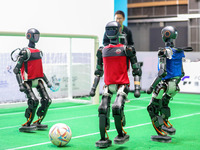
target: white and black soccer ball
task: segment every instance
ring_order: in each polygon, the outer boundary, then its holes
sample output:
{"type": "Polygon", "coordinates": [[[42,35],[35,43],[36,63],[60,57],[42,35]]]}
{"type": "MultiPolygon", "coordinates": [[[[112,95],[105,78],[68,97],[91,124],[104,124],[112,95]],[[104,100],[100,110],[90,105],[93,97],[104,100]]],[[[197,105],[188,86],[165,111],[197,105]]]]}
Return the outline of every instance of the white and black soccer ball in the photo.
{"type": "Polygon", "coordinates": [[[54,125],[50,128],[49,132],[49,136],[50,140],[54,145],[59,146],[64,146],[69,143],[70,139],[71,141],[72,133],[70,127],[63,123],[58,123],[54,125]]]}

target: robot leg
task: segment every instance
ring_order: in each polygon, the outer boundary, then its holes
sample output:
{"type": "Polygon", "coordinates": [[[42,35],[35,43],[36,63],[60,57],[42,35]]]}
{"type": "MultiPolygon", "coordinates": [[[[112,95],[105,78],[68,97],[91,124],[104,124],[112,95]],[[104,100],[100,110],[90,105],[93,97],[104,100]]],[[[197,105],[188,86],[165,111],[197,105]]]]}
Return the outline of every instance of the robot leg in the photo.
{"type": "Polygon", "coordinates": [[[25,82],[24,84],[26,89],[25,92],[26,96],[27,95],[28,100],[27,104],[28,102],[28,107],[25,112],[25,117],[27,118],[27,122],[23,124],[21,128],[19,128],[19,131],[22,132],[27,132],[32,131],[37,129],[35,128],[37,127],[33,126],[30,125],[34,118],[37,107],[39,103],[39,101],[36,97],[32,90],[31,86],[27,83],[25,82]]]}
{"type": "Polygon", "coordinates": [[[112,142],[109,138],[107,133],[107,129],[109,129],[110,123],[110,118],[109,120],[110,112],[110,104],[112,95],[109,93],[108,92],[108,88],[106,85],[105,89],[100,105],[98,109],[99,115],[99,127],[101,139],[95,143],[96,147],[103,148],[105,148],[111,146],[112,142]],[[107,135],[107,138],[104,136],[107,135]]]}
{"type": "Polygon", "coordinates": [[[159,84],[158,84],[154,91],[153,96],[150,103],[147,108],[147,110],[150,116],[152,123],[152,124],[158,135],[156,136],[151,136],[151,140],[153,141],[164,142],[171,142],[171,137],[167,136],[167,133],[161,128],[164,123],[163,119],[159,114],[161,110],[162,102],[162,100],[161,100],[166,88],[165,84],[161,83],[159,84]]]}
{"type": "Polygon", "coordinates": [[[170,80],[166,82],[167,88],[167,89],[164,95],[163,94],[162,103],[161,114],[164,121],[164,126],[163,124],[162,129],[168,133],[170,135],[174,135],[176,131],[176,129],[172,127],[172,125],[168,120],[168,119],[171,115],[170,108],[168,106],[170,99],[174,97],[180,90],[178,86],[178,80],[180,79],[176,78],[174,78],[170,79],[170,80]]]}
{"type": "Polygon", "coordinates": [[[160,108],[160,102],[161,100],[154,98],[153,97],[150,103],[147,108],[147,112],[148,111],[151,118],[152,124],[158,135],[156,136],[151,136],[151,140],[154,141],[163,142],[167,142],[165,143],[171,142],[171,137],[167,136],[167,133],[161,128],[163,124],[164,124],[163,119],[159,114],[160,108]]]}
{"type": "Polygon", "coordinates": [[[33,125],[37,126],[38,129],[45,129],[49,127],[46,125],[42,125],[41,123],[44,118],[46,115],[48,109],[52,101],[49,96],[44,86],[42,81],[40,79],[38,82],[38,86],[36,87],[41,97],[41,106],[38,108],[37,113],[38,118],[37,120],[33,122],[33,125]]]}
{"type": "Polygon", "coordinates": [[[171,98],[171,97],[166,94],[163,96],[162,102],[161,115],[163,119],[164,123],[163,127],[162,125],[162,130],[163,130],[169,134],[170,135],[174,135],[176,131],[175,127],[174,129],[172,125],[168,120],[168,119],[171,115],[170,108],[168,107],[169,101],[171,98]]]}
{"type": "Polygon", "coordinates": [[[129,139],[129,135],[126,134],[128,133],[123,130],[123,125],[125,125],[125,120],[124,109],[124,105],[126,97],[127,97],[128,91],[126,87],[126,85],[121,85],[118,90],[117,95],[117,96],[113,105],[112,106],[112,111],[115,123],[116,131],[117,129],[118,135],[115,137],[114,142],[116,144],[122,144],[128,141],[129,139]]]}

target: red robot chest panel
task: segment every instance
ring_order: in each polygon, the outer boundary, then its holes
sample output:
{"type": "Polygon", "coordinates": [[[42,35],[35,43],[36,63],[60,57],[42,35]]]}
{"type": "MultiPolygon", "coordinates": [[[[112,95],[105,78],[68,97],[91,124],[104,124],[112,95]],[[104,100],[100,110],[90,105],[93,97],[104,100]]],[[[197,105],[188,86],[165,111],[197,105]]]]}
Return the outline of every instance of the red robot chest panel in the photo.
{"type": "Polygon", "coordinates": [[[129,84],[129,80],[127,70],[127,62],[128,64],[127,58],[124,51],[124,46],[120,44],[121,45],[110,45],[106,47],[102,50],[103,61],[104,67],[104,80],[106,85],[115,84],[129,84]]]}
{"type": "Polygon", "coordinates": [[[25,62],[24,62],[22,67],[21,69],[23,80],[32,80],[38,78],[42,78],[44,76],[43,73],[42,61],[41,52],[37,49],[33,49],[29,48],[30,54],[30,55],[29,59],[25,62]]]}

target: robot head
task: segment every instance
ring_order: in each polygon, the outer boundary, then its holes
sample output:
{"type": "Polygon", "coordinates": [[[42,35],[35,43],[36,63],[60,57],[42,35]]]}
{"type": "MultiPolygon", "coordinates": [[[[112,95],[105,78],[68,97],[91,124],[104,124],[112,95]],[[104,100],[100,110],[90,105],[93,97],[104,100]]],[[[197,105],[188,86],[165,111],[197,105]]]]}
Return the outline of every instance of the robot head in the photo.
{"type": "Polygon", "coordinates": [[[177,38],[178,33],[176,28],[172,26],[167,26],[163,28],[161,32],[162,38],[164,42],[169,42],[177,38]]]}
{"type": "Polygon", "coordinates": [[[105,28],[106,32],[106,36],[111,40],[119,39],[118,38],[121,32],[121,26],[118,22],[114,21],[112,21],[108,23],[107,24],[105,28]]]}
{"type": "Polygon", "coordinates": [[[32,28],[28,30],[26,34],[26,38],[30,40],[31,42],[36,43],[39,41],[40,33],[37,29],[33,28],[32,28]]]}

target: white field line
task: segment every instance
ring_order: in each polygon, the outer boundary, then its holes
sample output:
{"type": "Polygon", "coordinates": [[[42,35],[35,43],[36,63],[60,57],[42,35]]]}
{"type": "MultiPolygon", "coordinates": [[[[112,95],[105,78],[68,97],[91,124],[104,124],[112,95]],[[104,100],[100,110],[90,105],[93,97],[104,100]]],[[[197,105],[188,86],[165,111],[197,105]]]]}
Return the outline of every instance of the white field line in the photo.
{"type": "MultiPolygon", "coordinates": [[[[193,101],[200,102],[200,96],[199,94],[199,99],[189,99],[185,100],[185,98],[184,98],[185,101],[193,101]]],[[[184,99],[181,98],[175,98],[177,97],[173,98],[176,100],[180,100],[180,101],[184,99]]]]}
{"type": "Polygon", "coordinates": [[[192,105],[200,105],[200,103],[192,103],[182,102],[178,101],[180,102],[176,101],[171,101],[170,103],[183,104],[189,105],[187,104],[192,105]]]}
{"type": "MultiPolygon", "coordinates": [[[[195,103],[187,102],[176,101],[176,97],[175,99],[170,101],[170,103],[181,104],[185,104],[188,105],[186,104],[193,105],[200,105],[200,103],[195,103]]],[[[141,100],[144,101],[149,101],[149,103],[151,99],[147,100],[145,99],[148,97],[142,98],[146,100],[141,100]]],[[[135,101],[135,100],[139,101],[142,99],[130,99],[132,102],[132,100],[135,101]]],[[[197,101],[199,100],[194,100],[197,101]]],[[[189,99],[188,101],[190,101],[189,99]]],[[[200,100],[198,101],[200,102],[200,100]]],[[[180,101],[180,98],[179,99],[180,101]]]]}
{"type": "MultiPolygon", "coordinates": [[[[54,108],[49,108],[48,111],[60,110],[64,109],[68,109],[77,108],[89,106],[94,106],[91,104],[87,104],[89,105],[74,106],[68,107],[54,108]]],[[[24,110],[23,112],[11,113],[0,114],[0,116],[13,115],[21,114],[25,113],[24,110]]],[[[13,109],[13,108],[12,107],[12,109],[13,109]]]]}
{"type": "MultiPolygon", "coordinates": [[[[94,117],[98,117],[98,113],[96,114],[84,116],[75,117],[62,119],[48,121],[44,121],[43,123],[58,122],[62,121],[71,120],[83,118],[94,117]]],[[[146,107],[138,107],[140,108],[125,110],[125,112],[126,112],[138,110],[146,109],[146,107]]],[[[14,128],[18,127],[18,128],[21,126],[17,125],[16,126],[12,126],[4,127],[0,128],[0,130],[14,128]]]]}
{"type": "MultiPolygon", "coordinates": [[[[54,108],[49,108],[48,111],[60,110],[65,109],[69,109],[78,108],[82,107],[93,106],[93,104],[88,104],[88,105],[74,106],[68,107],[54,108]]],[[[14,115],[23,114],[26,112],[22,111],[24,112],[10,113],[0,114],[0,118],[1,116],[14,115]]],[[[138,98],[142,100],[143,99],[145,99],[145,97],[143,98],[138,98]]],[[[134,106],[137,107],[141,107],[139,106],[134,106]]],[[[127,104],[126,108],[128,106],[127,104]]],[[[130,99],[133,100],[135,99],[130,99]]]]}
{"type": "MultiPolygon", "coordinates": [[[[87,104],[89,105],[74,106],[68,107],[54,108],[49,108],[48,112],[49,111],[56,110],[68,109],[72,108],[76,108],[88,106],[92,106],[92,104],[87,104]]],[[[146,101],[150,101],[151,97],[151,96],[147,97],[138,98],[128,99],[131,101],[141,101],[139,100],[146,101]],[[150,99],[147,99],[148,98],[150,99]],[[145,100],[146,99],[148,100],[145,100]]],[[[0,116],[13,115],[22,114],[25,112],[23,111],[24,112],[10,113],[0,114],[0,116]]],[[[176,102],[172,100],[171,103],[176,103],[187,104],[196,105],[200,105],[200,104],[196,103],[192,103],[182,102],[178,102],[176,101],[176,102]]],[[[195,101],[200,102],[200,100],[196,99],[195,99],[191,101],[195,101]]],[[[175,98],[175,101],[176,99],[179,100],[183,100],[180,98],[175,98]]]]}
{"type": "Polygon", "coordinates": [[[132,101],[137,100],[141,100],[149,98],[151,99],[151,96],[147,97],[137,98],[127,99],[131,101],[134,100],[132,101]]]}
{"type": "MultiPolygon", "coordinates": [[[[43,145],[51,143],[50,141],[48,142],[41,143],[30,145],[19,147],[8,149],[6,150],[14,150],[27,148],[37,146],[43,145]]],[[[182,116],[172,118],[169,120],[173,120],[182,118],[189,117],[197,115],[200,115],[200,111],[199,113],[195,113],[182,116]]],[[[96,135],[100,133],[98,132],[94,132],[96,133],[92,133],[78,136],[72,137],[72,139],[76,139],[89,136],[96,135]]],[[[129,129],[138,127],[148,125],[152,123],[150,122],[146,123],[145,123],[132,126],[126,127],[123,128],[125,129],[129,129]]],[[[113,129],[111,130],[107,131],[109,132],[113,132],[117,130],[113,129]]]]}

